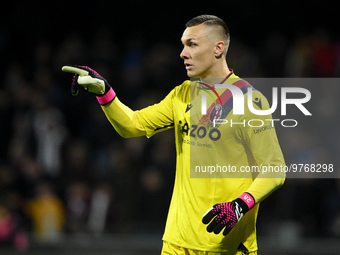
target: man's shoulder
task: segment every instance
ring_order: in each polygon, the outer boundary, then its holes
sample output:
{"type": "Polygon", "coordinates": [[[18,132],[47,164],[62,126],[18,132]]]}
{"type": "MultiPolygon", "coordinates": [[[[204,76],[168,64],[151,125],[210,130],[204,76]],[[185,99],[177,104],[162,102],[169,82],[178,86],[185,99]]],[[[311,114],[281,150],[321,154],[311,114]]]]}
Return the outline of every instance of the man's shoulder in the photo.
{"type": "Polygon", "coordinates": [[[228,79],[228,82],[233,85],[238,87],[240,89],[244,90],[244,94],[246,94],[248,90],[248,88],[251,88],[253,92],[253,94],[263,95],[258,88],[254,87],[251,80],[250,81],[246,78],[241,78],[238,76],[234,74],[228,79]]]}
{"type": "Polygon", "coordinates": [[[183,93],[188,90],[190,89],[190,87],[191,81],[189,80],[185,80],[183,83],[177,86],[173,89],[174,94],[179,94],[183,93]]]}
{"type": "Polygon", "coordinates": [[[189,87],[190,87],[191,81],[190,80],[186,80],[180,85],[176,87],[184,88],[189,87]]]}

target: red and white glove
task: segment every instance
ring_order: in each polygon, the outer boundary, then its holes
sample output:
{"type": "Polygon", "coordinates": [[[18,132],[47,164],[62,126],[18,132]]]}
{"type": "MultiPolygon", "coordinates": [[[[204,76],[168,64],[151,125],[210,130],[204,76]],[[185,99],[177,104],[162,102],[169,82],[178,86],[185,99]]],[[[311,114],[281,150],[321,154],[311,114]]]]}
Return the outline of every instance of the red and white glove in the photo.
{"type": "Polygon", "coordinates": [[[207,227],[207,232],[213,232],[218,235],[224,228],[223,235],[227,235],[232,229],[240,220],[246,212],[253,208],[255,204],[254,198],[248,193],[244,193],[236,199],[230,202],[216,204],[206,212],[203,216],[202,222],[205,224],[211,223],[207,227]]]}
{"type": "Polygon", "coordinates": [[[71,87],[71,94],[75,96],[79,94],[79,90],[86,92],[91,92],[97,95],[97,99],[100,104],[103,105],[110,103],[115,98],[116,94],[113,90],[109,83],[99,73],[92,69],[86,66],[74,65],[76,66],[63,66],[62,71],[75,74],[73,77],[71,87]]]}

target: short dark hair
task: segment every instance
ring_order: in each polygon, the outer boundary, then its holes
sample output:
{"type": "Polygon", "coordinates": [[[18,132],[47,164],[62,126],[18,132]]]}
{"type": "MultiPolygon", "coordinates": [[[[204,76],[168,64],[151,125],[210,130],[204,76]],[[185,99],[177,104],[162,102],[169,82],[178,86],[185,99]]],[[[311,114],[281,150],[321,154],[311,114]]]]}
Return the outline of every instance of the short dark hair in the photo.
{"type": "Polygon", "coordinates": [[[220,18],[214,15],[210,15],[204,14],[205,15],[200,15],[195,17],[188,21],[185,25],[187,27],[191,27],[196,26],[201,24],[205,24],[209,26],[218,26],[222,28],[222,37],[224,38],[224,42],[226,46],[225,53],[226,53],[230,43],[230,38],[229,29],[226,23],[220,18]]]}

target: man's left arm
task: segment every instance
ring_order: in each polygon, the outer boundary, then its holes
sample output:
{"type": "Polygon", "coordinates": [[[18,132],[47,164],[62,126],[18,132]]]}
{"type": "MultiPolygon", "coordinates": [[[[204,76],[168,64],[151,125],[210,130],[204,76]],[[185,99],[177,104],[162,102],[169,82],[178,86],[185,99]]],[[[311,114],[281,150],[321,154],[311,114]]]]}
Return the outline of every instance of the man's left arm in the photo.
{"type": "MultiPolygon", "coordinates": [[[[249,149],[259,171],[253,182],[245,192],[250,194],[254,199],[255,204],[259,203],[269,196],[272,192],[281,187],[284,183],[286,175],[284,171],[285,162],[278,139],[271,114],[265,115],[256,115],[250,112],[247,106],[246,115],[244,116],[250,116],[247,118],[262,120],[263,124],[261,128],[248,126],[242,129],[241,132],[246,145],[249,149]]],[[[253,102],[260,100],[260,103],[253,103],[254,108],[258,110],[265,110],[269,109],[269,104],[266,98],[258,91],[253,91],[253,102]]]]}
{"type": "MultiPolygon", "coordinates": [[[[244,143],[248,148],[251,153],[250,157],[253,158],[254,163],[260,171],[254,179],[252,183],[239,197],[232,201],[218,204],[215,205],[204,214],[202,221],[204,224],[208,224],[207,231],[217,234],[224,230],[222,235],[227,235],[246,213],[254,207],[258,203],[262,201],[274,191],[283,185],[285,178],[285,171],[271,171],[271,169],[282,170],[285,165],[284,158],[279,144],[271,115],[253,115],[246,106],[246,112],[245,116],[247,124],[250,119],[262,120],[263,124],[261,129],[254,133],[254,128],[248,126],[240,129],[240,136],[244,143]]],[[[261,99],[261,104],[256,104],[257,110],[269,109],[269,105],[267,99],[259,92],[253,94],[253,99],[261,99]]]]}

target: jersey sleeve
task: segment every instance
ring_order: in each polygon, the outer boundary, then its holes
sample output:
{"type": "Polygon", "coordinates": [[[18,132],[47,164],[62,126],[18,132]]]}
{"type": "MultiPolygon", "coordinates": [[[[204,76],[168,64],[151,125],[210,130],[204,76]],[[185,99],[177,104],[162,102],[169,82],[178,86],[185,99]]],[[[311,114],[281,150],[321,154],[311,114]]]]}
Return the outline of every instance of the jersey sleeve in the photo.
{"type": "Polygon", "coordinates": [[[116,97],[111,103],[101,106],[107,118],[113,127],[114,127],[118,134],[125,138],[141,136],[146,135],[145,129],[140,120],[136,114],[137,113],[125,105],[116,97]]]}
{"type": "Polygon", "coordinates": [[[107,118],[115,129],[121,136],[125,138],[141,136],[146,135],[148,138],[157,133],[174,127],[173,114],[173,97],[175,93],[176,87],[159,103],[145,108],[137,111],[134,111],[127,106],[122,103],[117,97],[110,103],[106,105],[101,106],[107,118]]]}
{"type": "Polygon", "coordinates": [[[136,114],[140,120],[145,130],[147,137],[150,137],[157,133],[174,127],[173,103],[173,98],[175,94],[176,88],[175,88],[160,102],[151,106],[147,107],[136,112],[136,114]]]}
{"type": "MultiPolygon", "coordinates": [[[[248,107],[245,107],[246,127],[241,129],[242,136],[251,153],[254,162],[260,170],[253,182],[246,192],[250,193],[254,197],[256,202],[261,202],[275,190],[284,184],[285,176],[284,171],[280,171],[285,165],[284,157],[283,156],[276,133],[273,120],[271,114],[265,115],[256,115],[251,112],[248,107]],[[275,171],[269,170],[275,168],[275,171]]],[[[256,110],[266,110],[270,108],[267,99],[258,91],[253,91],[253,105],[256,110]]],[[[247,99],[248,95],[245,95],[245,99],[247,99]]]]}

